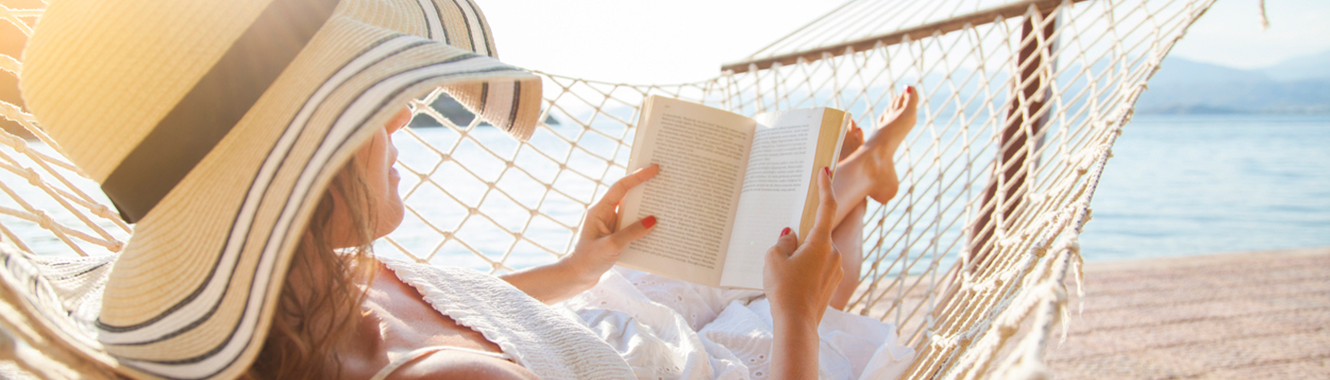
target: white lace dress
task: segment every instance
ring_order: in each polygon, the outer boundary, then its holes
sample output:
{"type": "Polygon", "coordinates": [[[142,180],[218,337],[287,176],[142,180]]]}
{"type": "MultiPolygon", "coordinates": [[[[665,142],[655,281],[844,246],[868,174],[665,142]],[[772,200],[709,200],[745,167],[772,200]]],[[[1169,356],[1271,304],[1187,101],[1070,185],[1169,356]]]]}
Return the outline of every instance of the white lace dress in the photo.
{"type": "MultiPolygon", "coordinates": [[[[606,274],[595,288],[550,308],[498,278],[472,270],[384,260],[400,280],[415,287],[436,310],[485,336],[519,364],[545,379],[570,378],[710,379],[761,379],[767,377],[773,339],[770,306],[760,292],[716,289],[617,267],[606,274]]],[[[913,359],[913,349],[899,345],[892,325],[877,320],[828,309],[820,328],[819,371],[822,379],[890,379],[898,377],[913,359]]]]}

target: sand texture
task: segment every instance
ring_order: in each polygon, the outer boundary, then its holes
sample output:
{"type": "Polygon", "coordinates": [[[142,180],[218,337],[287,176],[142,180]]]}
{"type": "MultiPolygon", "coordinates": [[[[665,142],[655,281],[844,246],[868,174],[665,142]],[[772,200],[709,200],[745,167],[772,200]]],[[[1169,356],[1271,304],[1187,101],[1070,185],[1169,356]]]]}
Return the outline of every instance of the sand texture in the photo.
{"type": "Polygon", "coordinates": [[[1061,344],[1055,339],[1050,343],[1046,360],[1058,379],[1146,379],[1185,378],[1304,379],[1330,379],[1330,247],[1321,248],[1228,254],[1086,264],[1084,314],[1075,315],[1080,299],[1076,298],[1074,284],[1070,284],[1072,316],[1067,341],[1061,344]]]}

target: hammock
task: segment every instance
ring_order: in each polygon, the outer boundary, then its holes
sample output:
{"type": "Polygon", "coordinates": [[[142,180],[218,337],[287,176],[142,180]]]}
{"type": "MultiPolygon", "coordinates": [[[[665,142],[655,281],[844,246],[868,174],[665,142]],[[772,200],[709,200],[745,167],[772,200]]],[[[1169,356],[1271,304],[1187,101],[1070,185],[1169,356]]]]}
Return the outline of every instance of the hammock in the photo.
{"type": "MultiPolygon", "coordinates": [[[[1059,324],[1064,336],[1069,310],[1064,282],[1073,273],[1079,286],[1081,258],[1077,238],[1090,213],[1090,200],[1115,140],[1132,117],[1133,105],[1166,54],[1214,0],[945,0],[932,2],[852,0],[739,62],[726,64],[715,79],[676,85],[626,85],[546,74],[545,122],[528,142],[517,143],[477,119],[451,118],[435,108],[448,100],[439,91],[415,102],[415,126],[398,139],[407,217],[401,228],[374,247],[379,255],[500,272],[552,261],[568,249],[583,212],[613,181],[623,176],[641,99],[654,94],[678,97],[746,114],[798,107],[827,106],[849,111],[867,129],[906,83],[921,90],[919,121],[896,157],[902,185],[896,198],[886,204],[869,203],[863,237],[865,261],[850,311],[896,323],[902,340],[919,352],[908,378],[1048,377],[1041,359],[1059,324]]],[[[58,286],[62,268],[48,263],[53,256],[86,256],[117,252],[131,233],[93,183],[66,162],[19,103],[0,100],[0,116],[19,127],[0,135],[0,192],[0,235],[19,250],[38,254],[6,255],[0,309],[6,338],[0,341],[0,375],[29,374],[50,378],[107,376],[111,371],[93,361],[99,355],[63,342],[91,338],[50,329],[42,320],[77,320],[77,310],[46,310],[41,302],[70,303],[94,290],[58,286]],[[24,276],[48,277],[49,289],[16,287],[24,276]]],[[[11,9],[0,5],[0,17],[28,36],[42,9],[11,9]]],[[[13,51],[0,56],[0,75],[17,75],[22,65],[13,51]]]]}

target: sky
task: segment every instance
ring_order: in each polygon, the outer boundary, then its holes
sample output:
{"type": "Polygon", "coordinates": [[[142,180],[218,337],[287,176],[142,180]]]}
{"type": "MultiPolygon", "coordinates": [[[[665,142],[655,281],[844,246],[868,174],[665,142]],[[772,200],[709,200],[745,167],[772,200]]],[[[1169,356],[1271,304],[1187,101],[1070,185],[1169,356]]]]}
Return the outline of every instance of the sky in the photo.
{"type": "Polygon", "coordinates": [[[1189,31],[1182,41],[1171,52],[1187,59],[1245,69],[1266,67],[1290,58],[1310,55],[1330,50],[1330,0],[1266,0],[1267,15],[1271,25],[1267,30],[1262,31],[1259,19],[1259,0],[1219,0],[1189,31]]]}
{"type": "MultiPolygon", "coordinates": [[[[480,3],[491,26],[503,61],[525,68],[567,76],[630,84],[669,84],[699,81],[716,76],[722,63],[740,60],[837,6],[844,1],[738,0],[686,0],[658,1],[578,0],[548,1],[489,0],[480,3]]],[[[1266,0],[1271,28],[1262,32],[1259,19],[1259,0],[1220,0],[1193,27],[1171,53],[1184,58],[1239,68],[1260,68],[1291,58],[1330,50],[1330,0],[1266,0]]]]}
{"type": "Polygon", "coordinates": [[[502,61],[513,65],[560,75],[613,82],[639,84],[669,84],[699,81],[715,77],[722,63],[740,60],[839,5],[842,1],[740,0],[681,0],[659,1],[583,0],[546,1],[491,0],[478,2],[491,26],[502,61]]]}

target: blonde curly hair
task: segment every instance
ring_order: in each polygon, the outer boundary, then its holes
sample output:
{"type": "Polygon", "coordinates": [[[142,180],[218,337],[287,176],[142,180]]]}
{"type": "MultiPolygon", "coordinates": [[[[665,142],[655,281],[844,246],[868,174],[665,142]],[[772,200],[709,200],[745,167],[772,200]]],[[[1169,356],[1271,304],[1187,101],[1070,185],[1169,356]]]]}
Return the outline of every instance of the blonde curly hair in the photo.
{"type": "Polygon", "coordinates": [[[264,346],[255,362],[241,379],[315,379],[336,378],[341,364],[333,349],[350,337],[351,327],[360,321],[367,284],[372,281],[377,265],[373,257],[372,246],[375,222],[367,184],[357,158],[353,158],[331,182],[310,219],[309,225],[291,262],[279,302],[264,346]],[[333,214],[339,207],[351,221],[350,231],[333,231],[333,214]],[[335,247],[334,241],[352,241],[361,243],[352,247],[335,247]],[[306,279],[320,279],[318,286],[311,286],[306,279]],[[333,236],[346,233],[352,236],[333,236]]]}

